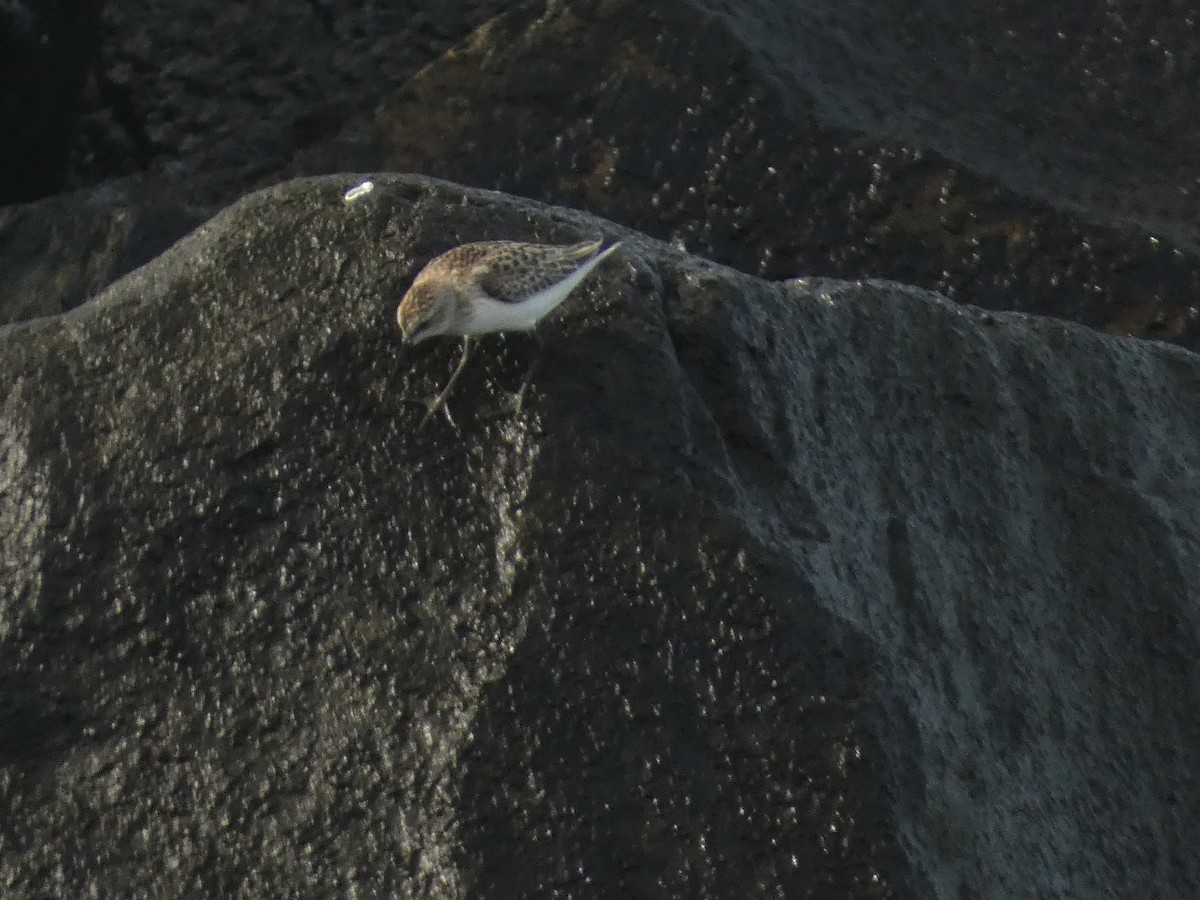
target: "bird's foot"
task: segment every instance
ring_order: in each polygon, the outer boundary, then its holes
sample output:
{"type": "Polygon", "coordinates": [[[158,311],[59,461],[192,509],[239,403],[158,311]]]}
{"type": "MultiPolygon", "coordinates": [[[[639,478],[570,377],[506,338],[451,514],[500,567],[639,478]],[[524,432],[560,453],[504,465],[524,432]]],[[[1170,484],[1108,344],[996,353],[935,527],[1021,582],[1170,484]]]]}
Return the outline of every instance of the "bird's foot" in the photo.
{"type": "Polygon", "coordinates": [[[426,406],[426,411],[418,424],[418,429],[423,429],[438,410],[442,410],[452,428],[458,431],[458,427],[451,415],[447,402],[448,398],[465,367],[470,354],[471,340],[468,336],[464,339],[462,355],[456,368],[442,391],[430,400],[424,401],[405,398],[405,402],[414,403],[420,403],[426,406]]]}
{"type": "Polygon", "coordinates": [[[420,406],[425,410],[418,424],[419,429],[424,428],[439,409],[441,410],[450,425],[458,431],[458,426],[452,416],[448,403],[440,395],[426,399],[416,398],[400,398],[400,402],[411,405],[420,406]]]}
{"type": "Polygon", "coordinates": [[[450,408],[444,395],[448,392],[444,392],[428,402],[426,411],[418,425],[418,429],[423,429],[440,408],[447,421],[455,431],[459,431],[459,427],[451,415],[450,408]]]}

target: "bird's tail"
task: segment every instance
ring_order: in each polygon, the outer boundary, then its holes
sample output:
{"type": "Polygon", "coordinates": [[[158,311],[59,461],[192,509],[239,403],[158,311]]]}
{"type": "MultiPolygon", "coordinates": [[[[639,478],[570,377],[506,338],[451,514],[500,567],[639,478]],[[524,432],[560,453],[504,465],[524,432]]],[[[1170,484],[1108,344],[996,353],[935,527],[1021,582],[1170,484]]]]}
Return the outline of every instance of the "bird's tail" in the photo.
{"type": "Polygon", "coordinates": [[[582,260],[592,256],[599,251],[603,243],[603,240],[594,240],[561,247],[564,258],[571,260],[582,260]]]}
{"type": "MultiPolygon", "coordinates": [[[[622,245],[622,241],[616,241],[602,252],[597,255],[596,260],[597,263],[601,261],[615,251],[622,245]]],[[[598,241],[593,244],[598,248],[601,242],[598,241]]]]}
{"type": "Polygon", "coordinates": [[[589,248],[588,253],[592,255],[567,277],[545,288],[522,302],[521,307],[524,323],[521,327],[531,328],[543,317],[564,301],[580,282],[598,265],[608,256],[621,246],[620,240],[599,253],[595,252],[603,242],[597,241],[575,246],[589,248]]]}
{"type": "Polygon", "coordinates": [[[617,241],[607,248],[600,252],[603,241],[602,239],[593,241],[580,243],[563,248],[566,258],[572,260],[588,260],[594,256],[597,264],[621,246],[622,241],[617,241]]]}

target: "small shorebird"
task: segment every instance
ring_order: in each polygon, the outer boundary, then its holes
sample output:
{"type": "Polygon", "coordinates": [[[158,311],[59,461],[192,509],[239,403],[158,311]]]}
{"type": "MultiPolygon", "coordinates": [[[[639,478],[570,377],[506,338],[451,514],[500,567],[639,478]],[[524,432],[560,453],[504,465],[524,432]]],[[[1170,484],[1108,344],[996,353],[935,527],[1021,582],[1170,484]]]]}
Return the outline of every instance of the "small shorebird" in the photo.
{"type": "Polygon", "coordinates": [[[421,426],[440,408],[447,409],[445,402],[469,359],[472,336],[501,331],[531,331],[540,320],[560,305],[599,263],[620,246],[620,241],[601,251],[602,240],[565,246],[504,241],[465,244],[436,257],[421,270],[397,308],[397,321],[407,347],[437,335],[459,335],[464,337],[462,357],[444,388],[429,404],[421,426]]]}

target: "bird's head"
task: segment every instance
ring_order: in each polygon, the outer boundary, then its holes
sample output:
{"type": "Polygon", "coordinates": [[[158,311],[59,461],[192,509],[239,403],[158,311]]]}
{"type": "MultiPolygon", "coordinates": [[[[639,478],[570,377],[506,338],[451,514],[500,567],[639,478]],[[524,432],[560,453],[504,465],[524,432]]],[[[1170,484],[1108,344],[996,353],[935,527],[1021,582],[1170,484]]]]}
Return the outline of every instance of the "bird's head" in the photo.
{"type": "Polygon", "coordinates": [[[458,307],[457,292],[453,285],[434,279],[426,279],[418,276],[403,298],[397,310],[397,322],[406,345],[414,345],[430,337],[451,333],[458,307]]]}

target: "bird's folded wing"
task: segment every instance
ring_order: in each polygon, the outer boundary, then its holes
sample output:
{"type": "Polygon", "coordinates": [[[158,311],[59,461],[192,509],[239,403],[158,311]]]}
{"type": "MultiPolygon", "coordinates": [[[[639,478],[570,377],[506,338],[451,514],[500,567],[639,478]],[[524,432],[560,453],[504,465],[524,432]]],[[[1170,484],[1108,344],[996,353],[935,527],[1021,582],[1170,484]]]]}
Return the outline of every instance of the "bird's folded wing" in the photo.
{"type": "Polygon", "coordinates": [[[498,301],[509,303],[518,303],[522,296],[516,291],[516,285],[510,273],[493,270],[488,270],[481,273],[478,277],[479,287],[492,298],[498,301]]]}
{"type": "Polygon", "coordinates": [[[561,281],[580,267],[579,261],[563,258],[542,259],[535,267],[523,267],[517,270],[498,268],[487,269],[478,276],[480,287],[492,297],[503,302],[517,303],[561,281]]]}

